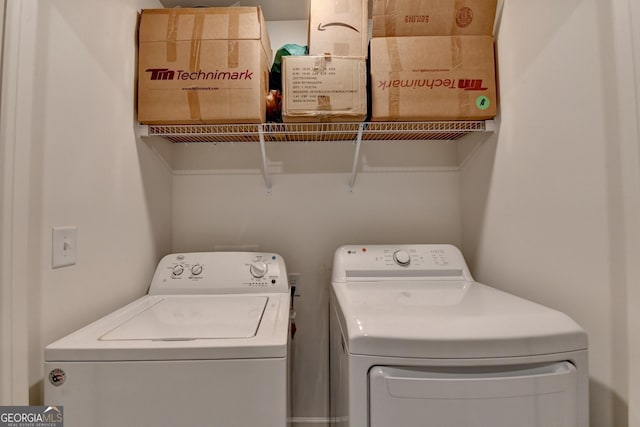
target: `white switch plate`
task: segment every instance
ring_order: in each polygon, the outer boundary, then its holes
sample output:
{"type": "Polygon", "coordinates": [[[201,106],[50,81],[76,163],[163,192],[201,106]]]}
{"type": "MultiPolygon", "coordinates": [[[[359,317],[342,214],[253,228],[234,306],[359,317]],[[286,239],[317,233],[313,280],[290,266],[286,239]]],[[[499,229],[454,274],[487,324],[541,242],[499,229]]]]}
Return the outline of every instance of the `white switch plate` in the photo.
{"type": "Polygon", "coordinates": [[[77,242],[76,235],[76,226],[70,226],[68,227],[53,227],[52,232],[52,268],[56,268],[68,266],[76,264],[76,246],[77,242]]]}

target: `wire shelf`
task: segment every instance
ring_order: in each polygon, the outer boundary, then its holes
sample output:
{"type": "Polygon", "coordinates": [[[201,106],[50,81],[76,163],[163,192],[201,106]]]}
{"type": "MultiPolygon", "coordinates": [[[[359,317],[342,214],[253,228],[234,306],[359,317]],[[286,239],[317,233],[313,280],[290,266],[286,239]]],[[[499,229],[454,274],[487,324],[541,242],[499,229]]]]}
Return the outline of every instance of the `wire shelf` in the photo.
{"type": "Polygon", "coordinates": [[[260,124],[221,124],[219,125],[143,125],[143,136],[161,136],[173,142],[181,143],[238,142],[260,142],[260,124]]]}
{"type": "Polygon", "coordinates": [[[469,133],[476,132],[483,132],[488,131],[486,121],[435,121],[433,122],[373,122],[369,123],[363,133],[363,140],[397,141],[400,140],[456,140],[469,133]]]}
{"type": "Polygon", "coordinates": [[[359,136],[366,141],[401,141],[456,140],[467,134],[475,132],[486,132],[492,130],[492,121],[441,121],[419,122],[375,122],[353,123],[286,123],[240,124],[184,125],[142,125],[143,136],[161,136],[173,142],[194,143],[260,142],[262,134],[264,142],[318,142],[341,141],[356,141],[359,136]]]}
{"type": "Polygon", "coordinates": [[[163,137],[175,143],[259,143],[262,160],[262,172],[267,192],[271,193],[271,182],[268,160],[265,147],[267,142],[355,142],[355,151],[349,183],[349,191],[353,191],[357,174],[360,151],[363,141],[452,141],[472,132],[494,132],[494,124],[492,120],[484,121],[441,121],[419,122],[373,122],[351,123],[285,123],[186,125],[139,125],[140,136],[146,137],[155,136],[163,137]]]}

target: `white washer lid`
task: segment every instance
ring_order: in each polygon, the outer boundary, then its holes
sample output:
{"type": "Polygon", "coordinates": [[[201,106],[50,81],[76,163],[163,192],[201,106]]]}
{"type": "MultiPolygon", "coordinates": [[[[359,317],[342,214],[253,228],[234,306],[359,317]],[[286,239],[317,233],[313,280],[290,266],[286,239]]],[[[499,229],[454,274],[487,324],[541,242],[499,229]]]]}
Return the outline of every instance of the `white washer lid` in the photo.
{"type": "Polygon", "coordinates": [[[390,282],[334,283],[332,288],[339,307],[334,307],[338,314],[342,330],[351,354],[397,357],[449,358],[515,357],[583,350],[587,348],[587,334],[566,314],[475,282],[459,281],[390,282]]]}
{"type": "Polygon", "coordinates": [[[248,296],[244,295],[219,298],[196,299],[192,297],[176,297],[160,300],[155,304],[103,335],[100,339],[104,341],[127,340],[176,340],[249,338],[255,336],[268,300],[267,296],[248,296]]]}
{"type": "Polygon", "coordinates": [[[271,358],[286,358],[288,341],[290,297],[288,293],[220,295],[147,295],[46,346],[45,361],[146,361],[246,359],[271,358]]]}

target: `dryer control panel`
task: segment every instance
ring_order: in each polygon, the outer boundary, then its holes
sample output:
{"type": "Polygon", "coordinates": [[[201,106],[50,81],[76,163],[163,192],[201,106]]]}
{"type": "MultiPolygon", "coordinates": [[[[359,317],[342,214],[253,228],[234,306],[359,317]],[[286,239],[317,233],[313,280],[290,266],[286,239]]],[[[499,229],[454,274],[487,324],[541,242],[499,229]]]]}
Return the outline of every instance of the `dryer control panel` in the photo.
{"type": "Polygon", "coordinates": [[[149,294],[195,294],[260,293],[288,293],[288,280],[284,261],[280,255],[273,253],[249,252],[200,252],[171,254],[164,257],[158,265],[149,290],[149,294]]]}
{"type": "Polygon", "coordinates": [[[339,248],[334,255],[333,282],[352,281],[363,281],[388,280],[392,278],[421,280],[432,278],[439,280],[447,279],[460,280],[473,280],[461,253],[455,246],[449,245],[348,245],[339,248]]]}

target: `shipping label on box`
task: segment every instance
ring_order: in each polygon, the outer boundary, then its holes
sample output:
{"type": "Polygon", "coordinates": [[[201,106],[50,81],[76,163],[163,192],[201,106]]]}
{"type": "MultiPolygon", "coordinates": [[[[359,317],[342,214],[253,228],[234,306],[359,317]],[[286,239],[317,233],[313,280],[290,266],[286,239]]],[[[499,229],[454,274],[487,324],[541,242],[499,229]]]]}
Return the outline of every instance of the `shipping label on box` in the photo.
{"type": "Polygon", "coordinates": [[[406,37],[374,38],[371,42],[371,121],[460,120],[477,120],[493,118],[496,114],[496,90],[493,36],[463,36],[443,37],[406,37]]]}
{"type": "Polygon", "coordinates": [[[246,7],[233,8],[155,9],[143,10],[140,21],[138,63],[138,120],[145,124],[234,123],[260,123],[265,121],[265,109],[271,48],[260,8],[246,7]]]}
{"type": "Polygon", "coordinates": [[[285,56],[283,60],[283,97],[282,108],[283,122],[301,122],[334,121],[338,122],[361,121],[365,119],[367,111],[366,84],[366,61],[364,57],[308,56],[285,56]]]}
{"type": "Polygon", "coordinates": [[[322,55],[329,54],[337,56],[367,56],[368,38],[368,0],[311,0],[310,5],[309,30],[308,44],[310,55],[322,55]]]}
{"type": "Polygon", "coordinates": [[[431,0],[373,0],[372,22],[373,20],[372,37],[415,36],[479,35],[492,35],[497,5],[497,0],[459,0],[453,1],[431,0]]]}

